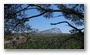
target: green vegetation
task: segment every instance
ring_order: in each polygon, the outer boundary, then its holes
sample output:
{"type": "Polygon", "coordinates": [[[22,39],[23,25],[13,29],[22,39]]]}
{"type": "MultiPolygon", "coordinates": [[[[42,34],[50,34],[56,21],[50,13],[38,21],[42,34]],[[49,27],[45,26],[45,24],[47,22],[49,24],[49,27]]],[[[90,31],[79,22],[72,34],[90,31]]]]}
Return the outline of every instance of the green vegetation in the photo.
{"type": "Polygon", "coordinates": [[[82,41],[78,40],[79,39],[72,38],[71,34],[62,34],[58,35],[28,35],[26,36],[27,40],[26,42],[22,43],[17,46],[15,46],[17,45],[13,46],[7,48],[5,44],[4,48],[7,49],[80,49],[81,48],[83,44],[82,41]]]}
{"type": "Polygon", "coordinates": [[[84,4],[4,4],[4,38],[5,36],[4,41],[5,41],[4,44],[5,44],[4,47],[6,49],[84,49],[84,4]],[[63,29],[61,30],[66,32],[67,30],[72,34],[64,34],[52,35],[50,34],[49,36],[49,33],[45,35],[46,34],[42,35],[41,36],[41,31],[40,34],[34,34],[40,30],[38,29],[43,29],[42,28],[46,29],[47,27],[50,28],[51,28],[51,27],[45,24],[44,23],[44,21],[48,23],[46,24],[49,24],[53,27],[52,25],[55,25],[62,24],[62,26],[58,26],[56,27],[65,28],[65,30],[63,29]],[[43,18],[49,19],[56,18],[56,17],[60,19],[61,20],[52,20],[52,22],[48,20],[48,22],[45,20],[42,21],[43,18]],[[37,21],[31,20],[31,19],[35,18],[33,19],[37,18],[41,18],[39,23],[39,21],[38,20],[38,24],[37,21]],[[72,28],[69,29],[63,26],[66,25],[64,24],[68,24],[67,25],[72,28]],[[34,25],[36,27],[31,27],[34,25]],[[41,27],[44,25],[45,27],[41,27]],[[33,14],[31,12],[32,10],[33,14]],[[29,23],[32,22],[34,23],[29,23]],[[36,22],[37,24],[35,24],[36,22]],[[38,28],[37,27],[38,25],[38,28]],[[13,34],[15,35],[12,35],[13,34]]]}

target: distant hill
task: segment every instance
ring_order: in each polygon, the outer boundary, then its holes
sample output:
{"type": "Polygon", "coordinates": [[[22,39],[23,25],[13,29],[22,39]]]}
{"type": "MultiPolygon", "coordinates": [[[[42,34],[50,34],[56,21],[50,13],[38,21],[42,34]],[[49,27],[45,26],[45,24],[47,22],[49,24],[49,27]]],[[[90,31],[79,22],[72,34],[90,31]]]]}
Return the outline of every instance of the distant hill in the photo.
{"type": "Polygon", "coordinates": [[[60,29],[55,27],[56,28],[47,29],[49,30],[38,31],[38,33],[43,34],[57,34],[62,33],[60,29]]]}

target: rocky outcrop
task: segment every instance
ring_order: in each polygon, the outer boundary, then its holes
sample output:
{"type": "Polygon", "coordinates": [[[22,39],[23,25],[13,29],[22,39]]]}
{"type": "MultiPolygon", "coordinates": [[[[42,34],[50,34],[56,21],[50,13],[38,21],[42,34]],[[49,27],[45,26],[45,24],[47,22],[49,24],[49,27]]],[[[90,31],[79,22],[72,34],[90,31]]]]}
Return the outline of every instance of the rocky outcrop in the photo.
{"type": "Polygon", "coordinates": [[[14,46],[18,46],[18,44],[22,43],[27,41],[27,38],[23,36],[17,36],[19,37],[15,37],[10,40],[8,40],[4,42],[6,46],[7,47],[14,46]]]}

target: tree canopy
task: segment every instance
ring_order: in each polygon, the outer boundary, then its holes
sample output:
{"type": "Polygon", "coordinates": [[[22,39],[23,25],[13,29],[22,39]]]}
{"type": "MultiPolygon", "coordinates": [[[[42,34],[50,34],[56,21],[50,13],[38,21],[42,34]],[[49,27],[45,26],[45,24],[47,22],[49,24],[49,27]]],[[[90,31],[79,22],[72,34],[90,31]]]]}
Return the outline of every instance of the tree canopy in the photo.
{"type": "Polygon", "coordinates": [[[65,18],[66,19],[71,21],[72,22],[65,21],[65,20],[61,22],[51,23],[51,25],[55,25],[63,23],[66,23],[75,30],[83,34],[82,29],[83,31],[84,27],[80,29],[79,29],[73,25],[72,26],[71,22],[75,24],[77,26],[84,26],[84,4],[5,4],[4,7],[4,29],[5,33],[6,31],[10,31],[9,32],[14,30],[15,31],[21,31],[18,29],[22,28],[23,32],[24,31],[27,29],[31,30],[31,26],[26,23],[27,22],[32,18],[33,18],[37,17],[42,16],[48,19],[56,17],[59,17],[64,16],[65,18]],[[33,9],[38,11],[39,13],[39,14],[27,17],[27,14],[25,12],[28,10],[33,10],[33,9]],[[55,12],[57,12],[62,13],[56,16],[54,16],[55,12]]]}

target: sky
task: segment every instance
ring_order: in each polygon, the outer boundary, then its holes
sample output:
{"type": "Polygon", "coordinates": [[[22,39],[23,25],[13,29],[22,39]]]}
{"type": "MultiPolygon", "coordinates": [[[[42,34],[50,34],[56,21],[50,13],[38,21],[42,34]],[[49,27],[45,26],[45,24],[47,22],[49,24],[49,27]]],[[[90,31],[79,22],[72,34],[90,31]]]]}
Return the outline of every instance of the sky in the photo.
{"type": "MultiPolygon", "coordinates": [[[[69,33],[69,30],[73,29],[66,24],[66,23],[55,25],[50,25],[50,23],[56,23],[61,21],[65,21],[66,20],[63,16],[54,18],[47,19],[42,16],[38,16],[40,17],[31,18],[28,23],[29,23],[29,25],[33,28],[39,29],[39,31],[47,30],[48,29],[55,28],[55,27],[60,29],[63,33],[69,33]]],[[[37,15],[38,13],[38,11],[34,10],[28,10],[27,12],[26,10],[27,17],[34,16],[32,15],[37,15]]],[[[58,12],[53,15],[56,16],[60,14],[60,12],[59,14],[58,12]]],[[[82,27],[77,27],[80,28],[82,27]]],[[[68,19],[68,21],[69,21],[69,20],[68,19]]]]}
{"type": "MultiPolygon", "coordinates": [[[[29,25],[33,28],[39,29],[39,31],[47,30],[48,29],[55,28],[55,27],[60,29],[63,33],[69,33],[69,30],[71,30],[71,27],[67,26],[68,25],[64,23],[62,24],[54,25],[50,25],[50,23],[55,23],[66,20],[64,17],[59,17],[47,19],[42,16],[38,16],[40,17],[37,17],[30,19],[28,23],[29,23],[29,25]]],[[[38,12],[34,10],[29,11],[25,12],[28,14],[28,18],[30,16],[36,15],[38,12]],[[30,14],[30,12],[31,12],[31,13],[30,14]]],[[[54,14],[57,15],[58,15],[58,13],[54,14]]]]}
{"type": "Polygon", "coordinates": [[[61,19],[60,18],[56,18],[46,19],[41,16],[42,17],[34,18],[36,19],[31,19],[31,21],[29,21],[29,24],[33,27],[31,28],[36,28],[40,30],[40,31],[50,29],[55,27],[59,28],[62,32],[67,33],[68,33],[71,28],[72,27],[68,27],[67,24],[62,24],[54,25],[50,25],[50,23],[54,23],[62,21],[60,20],[62,19],[64,18],[62,16],[61,19]]]}

